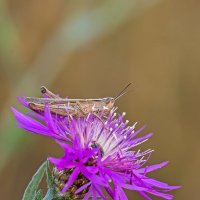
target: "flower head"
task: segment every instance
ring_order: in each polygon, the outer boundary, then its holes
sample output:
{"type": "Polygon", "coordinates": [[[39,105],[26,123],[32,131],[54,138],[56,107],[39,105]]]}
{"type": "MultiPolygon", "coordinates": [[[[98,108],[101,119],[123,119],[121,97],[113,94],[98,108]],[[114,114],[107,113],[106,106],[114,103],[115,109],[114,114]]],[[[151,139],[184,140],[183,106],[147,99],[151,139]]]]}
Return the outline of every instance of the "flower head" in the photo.
{"type": "Polygon", "coordinates": [[[92,196],[95,200],[98,196],[103,199],[107,199],[105,192],[114,200],[126,200],[127,198],[123,189],[135,190],[146,199],[151,199],[148,194],[168,199],[173,199],[172,195],[165,193],[171,190],[178,188],[178,186],[172,186],[147,176],[149,172],[159,169],[167,164],[166,162],[149,166],[145,166],[152,152],[151,148],[141,153],[138,146],[150,138],[153,134],[151,133],[141,137],[136,137],[145,127],[135,130],[135,124],[132,126],[128,126],[128,121],[124,121],[124,113],[121,115],[115,113],[115,108],[111,111],[109,116],[103,121],[93,114],[89,114],[85,117],[76,118],[70,115],[66,117],[58,116],[51,114],[49,106],[46,106],[44,114],[31,113],[31,116],[24,115],[13,108],[13,111],[18,122],[18,126],[30,132],[51,137],[64,149],[64,155],[60,158],[48,157],[49,161],[55,166],[55,177],[60,195],[67,195],[75,199],[82,198],[85,200],[92,196]]]}

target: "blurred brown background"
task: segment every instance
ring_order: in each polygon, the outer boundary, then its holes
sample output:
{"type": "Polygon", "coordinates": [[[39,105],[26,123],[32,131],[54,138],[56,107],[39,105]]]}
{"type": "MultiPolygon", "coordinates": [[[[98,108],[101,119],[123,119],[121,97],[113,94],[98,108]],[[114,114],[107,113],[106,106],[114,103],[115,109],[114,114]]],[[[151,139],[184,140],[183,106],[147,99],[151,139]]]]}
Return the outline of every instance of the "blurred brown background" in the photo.
{"type": "MultiPolygon", "coordinates": [[[[40,96],[40,86],[44,85],[64,97],[81,98],[115,96],[127,83],[132,82],[134,86],[132,92],[120,99],[117,103],[120,112],[127,111],[127,118],[132,122],[138,121],[140,125],[147,124],[148,126],[144,132],[152,131],[155,133],[153,138],[140,148],[151,148],[156,149],[150,162],[155,163],[170,159],[170,163],[167,167],[151,174],[155,177],[174,185],[183,185],[182,189],[175,191],[175,199],[182,200],[198,200],[200,183],[200,134],[199,130],[200,118],[199,106],[200,98],[200,80],[199,76],[200,70],[200,58],[199,54],[200,40],[200,1],[194,0],[162,0],[158,1],[148,0],[112,0],[98,1],[50,0],[46,1],[36,0],[0,0],[0,89],[1,93],[0,104],[0,199],[9,200],[16,200],[21,199],[24,189],[37,168],[49,156],[60,156],[62,152],[51,139],[29,134],[16,127],[14,119],[10,109],[11,104],[22,111],[22,106],[17,102],[16,97],[21,95],[30,96],[40,96]]],[[[128,192],[129,199],[142,199],[134,192],[128,192]]]]}

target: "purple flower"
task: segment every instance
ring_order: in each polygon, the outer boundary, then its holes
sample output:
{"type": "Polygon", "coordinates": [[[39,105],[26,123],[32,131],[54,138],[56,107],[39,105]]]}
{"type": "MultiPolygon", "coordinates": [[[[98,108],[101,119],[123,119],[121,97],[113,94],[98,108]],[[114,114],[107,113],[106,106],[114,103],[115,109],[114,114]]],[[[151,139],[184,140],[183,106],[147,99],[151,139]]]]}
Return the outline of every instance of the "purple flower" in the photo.
{"type": "Polygon", "coordinates": [[[12,108],[15,116],[18,122],[18,126],[32,133],[39,134],[53,138],[64,149],[64,155],[60,158],[56,158],[48,157],[49,161],[54,164],[56,178],[59,173],[66,177],[64,181],[59,185],[60,178],[57,183],[60,189],[60,195],[65,194],[73,189],[73,195],[77,195],[82,194],[83,200],[87,200],[90,196],[94,199],[100,197],[105,200],[107,199],[105,192],[114,200],[126,200],[128,199],[123,189],[135,190],[146,199],[150,200],[152,198],[148,195],[153,195],[167,199],[173,199],[172,195],[167,193],[168,191],[179,188],[179,186],[172,186],[147,176],[149,172],[156,170],[165,166],[168,162],[147,166],[146,164],[152,152],[151,148],[141,153],[137,146],[148,140],[152,136],[152,132],[142,137],[135,137],[145,128],[143,127],[135,131],[136,122],[133,126],[128,126],[128,121],[124,121],[124,112],[122,115],[114,113],[114,108],[104,123],[93,114],[89,114],[85,117],[76,118],[71,116],[63,117],[51,114],[49,107],[47,105],[44,114],[30,113],[25,115],[12,108]]]}

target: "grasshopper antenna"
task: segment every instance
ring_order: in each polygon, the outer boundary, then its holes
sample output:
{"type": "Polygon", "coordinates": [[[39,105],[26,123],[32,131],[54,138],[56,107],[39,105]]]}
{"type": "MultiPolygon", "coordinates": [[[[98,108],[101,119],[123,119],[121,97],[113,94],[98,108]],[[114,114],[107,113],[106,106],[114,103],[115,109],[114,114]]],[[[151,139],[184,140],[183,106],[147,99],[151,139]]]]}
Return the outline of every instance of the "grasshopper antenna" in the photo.
{"type": "Polygon", "coordinates": [[[132,83],[129,83],[124,89],[123,88],[121,92],[120,90],[120,92],[114,99],[115,101],[128,92],[127,89],[132,83]]]}

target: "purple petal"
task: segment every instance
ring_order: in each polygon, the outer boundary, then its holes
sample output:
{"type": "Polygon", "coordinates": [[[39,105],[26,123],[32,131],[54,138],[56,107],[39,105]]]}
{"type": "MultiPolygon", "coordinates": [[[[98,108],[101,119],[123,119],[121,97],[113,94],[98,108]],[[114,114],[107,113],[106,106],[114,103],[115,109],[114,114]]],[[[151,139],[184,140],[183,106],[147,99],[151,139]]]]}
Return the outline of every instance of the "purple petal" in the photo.
{"type": "Polygon", "coordinates": [[[90,182],[86,184],[85,184],[76,190],[75,194],[78,194],[79,193],[90,185],[91,185],[91,182],[90,182]]]}
{"type": "Polygon", "coordinates": [[[150,190],[147,192],[156,196],[161,197],[165,199],[169,200],[173,199],[173,195],[167,194],[160,192],[159,192],[155,190],[150,190]]]}
{"type": "Polygon", "coordinates": [[[142,180],[144,181],[144,182],[149,184],[154,187],[165,189],[170,190],[172,190],[180,188],[180,186],[170,186],[167,184],[163,182],[158,181],[154,179],[148,178],[146,178],[142,180]]]}
{"type": "Polygon", "coordinates": [[[43,121],[45,120],[45,117],[44,116],[37,113],[29,112],[27,112],[27,115],[32,116],[35,118],[40,120],[43,121]]]}
{"type": "Polygon", "coordinates": [[[147,166],[143,168],[137,170],[137,173],[146,173],[159,169],[163,167],[169,163],[168,161],[164,161],[166,162],[162,162],[162,163],[149,166],[147,166]]]}
{"type": "Polygon", "coordinates": [[[14,108],[13,107],[11,108],[14,114],[16,119],[17,119],[19,123],[17,125],[24,129],[34,133],[41,134],[47,136],[49,136],[50,135],[47,127],[35,120],[30,117],[23,114],[19,112],[14,108]]]}
{"type": "Polygon", "coordinates": [[[130,184],[122,184],[124,183],[120,184],[122,187],[130,190],[142,191],[146,191],[147,189],[146,188],[137,186],[133,184],[132,185],[130,184]]]}
{"type": "Polygon", "coordinates": [[[124,191],[122,191],[124,190],[119,187],[118,188],[118,192],[120,197],[120,199],[127,200],[128,200],[128,199],[124,191]]]}
{"type": "Polygon", "coordinates": [[[93,188],[96,190],[99,195],[103,200],[107,200],[107,199],[103,193],[101,187],[97,185],[93,185],[93,188]]]}
{"type": "Polygon", "coordinates": [[[153,200],[146,194],[144,193],[146,192],[143,192],[139,191],[139,194],[147,200],[153,200]]]}
{"type": "Polygon", "coordinates": [[[28,107],[28,103],[25,101],[25,97],[17,97],[18,101],[23,105],[26,107],[28,107]]]}
{"type": "Polygon", "coordinates": [[[59,134],[57,128],[58,127],[56,127],[51,114],[50,111],[50,109],[47,105],[45,108],[45,113],[46,121],[45,119],[47,126],[48,124],[49,129],[53,131],[55,133],[59,134]]]}
{"type": "Polygon", "coordinates": [[[97,175],[95,175],[87,171],[85,167],[84,169],[82,166],[81,171],[86,178],[95,183],[103,186],[107,186],[108,185],[104,179],[104,178],[97,175]]]}
{"type": "Polygon", "coordinates": [[[91,195],[92,195],[92,191],[91,186],[89,190],[87,193],[84,197],[83,200],[88,200],[91,195]]]}
{"type": "Polygon", "coordinates": [[[141,142],[146,140],[150,138],[151,136],[152,138],[153,133],[148,133],[150,134],[146,134],[145,136],[135,139],[130,142],[130,147],[128,148],[131,148],[135,146],[137,146],[138,143],[142,143],[141,142]]]}
{"type": "Polygon", "coordinates": [[[69,179],[68,182],[67,182],[62,190],[63,193],[66,192],[66,191],[74,182],[77,178],[80,172],[81,171],[77,168],[73,170],[72,174],[71,174],[69,179]]]}
{"type": "Polygon", "coordinates": [[[141,132],[143,130],[145,130],[143,129],[147,126],[145,125],[143,126],[134,132],[133,131],[133,135],[132,133],[130,138],[131,139],[141,132]]]}

